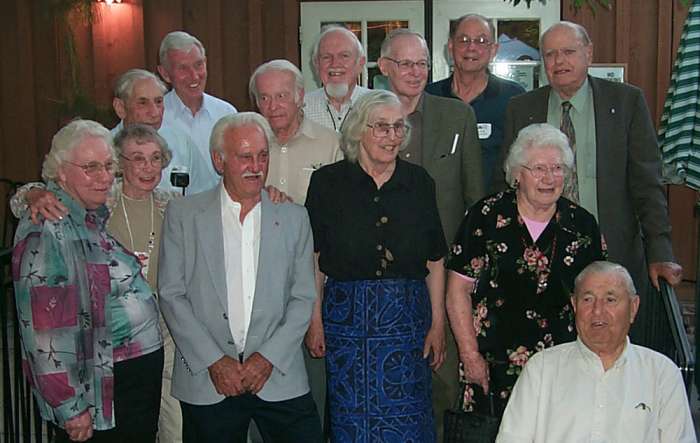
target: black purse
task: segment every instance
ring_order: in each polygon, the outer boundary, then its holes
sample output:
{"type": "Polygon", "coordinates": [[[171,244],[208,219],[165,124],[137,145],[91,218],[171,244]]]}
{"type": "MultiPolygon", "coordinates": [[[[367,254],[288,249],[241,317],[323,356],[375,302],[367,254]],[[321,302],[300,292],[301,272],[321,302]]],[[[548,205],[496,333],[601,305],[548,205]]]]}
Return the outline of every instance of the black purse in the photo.
{"type": "Polygon", "coordinates": [[[460,395],[455,408],[445,410],[444,417],[444,443],[494,443],[499,429],[501,418],[495,414],[493,392],[488,392],[490,414],[486,414],[478,412],[466,412],[462,410],[464,396],[460,395]]]}

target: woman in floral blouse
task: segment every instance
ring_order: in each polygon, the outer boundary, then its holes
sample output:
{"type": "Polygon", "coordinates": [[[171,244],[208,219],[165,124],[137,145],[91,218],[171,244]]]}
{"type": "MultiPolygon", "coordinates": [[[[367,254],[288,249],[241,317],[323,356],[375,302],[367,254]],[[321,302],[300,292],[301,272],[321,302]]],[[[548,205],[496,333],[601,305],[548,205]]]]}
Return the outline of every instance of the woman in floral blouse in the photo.
{"type": "Polygon", "coordinates": [[[56,441],[155,441],[160,397],[160,381],[163,364],[162,340],[155,297],[142,273],[139,258],[108,233],[105,226],[109,212],[105,206],[114,178],[116,160],[109,132],[97,122],[76,119],[54,135],[51,149],[44,162],[42,174],[50,191],[68,212],[58,220],[33,224],[28,213],[21,220],[16,234],[13,255],[13,276],[23,355],[23,369],[32,386],[42,418],[60,426],[56,441]]]}
{"type": "Polygon", "coordinates": [[[575,277],[588,263],[605,258],[605,247],[596,222],[592,215],[561,195],[573,164],[573,155],[565,135],[557,129],[547,124],[533,124],[520,131],[505,162],[506,177],[512,189],[487,197],[473,206],[463,220],[446,265],[448,270],[447,310],[457,343],[464,377],[468,383],[464,393],[464,409],[486,411],[490,409],[484,393],[492,392],[497,416],[502,413],[520,371],[531,356],[542,349],[575,339],[572,309],[569,300],[575,277]]]}

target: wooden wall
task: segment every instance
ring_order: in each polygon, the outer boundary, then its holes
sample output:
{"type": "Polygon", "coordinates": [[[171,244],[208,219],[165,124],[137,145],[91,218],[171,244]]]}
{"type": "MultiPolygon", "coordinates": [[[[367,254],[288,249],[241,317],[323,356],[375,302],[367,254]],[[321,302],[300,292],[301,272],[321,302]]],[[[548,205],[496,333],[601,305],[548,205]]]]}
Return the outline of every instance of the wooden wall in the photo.
{"type": "MultiPolygon", "coordinates": [[[[159,42],[168,31],[181,29],[196,35],[207,48],[209,74],[207,91],[229,101],[242,110],[251,109],[246,89],[248,77],[256,65],[273,58],[286,58],[295,63],[299,62],[299,0],[130,0],[116,5],[94,4],[97,19],[91,24],[78,14],[72,14],[69,19],[78,58],[72,65],[65,47],[69,40],[59,19],[44,9],[50,1],[5,0],[0,20],[0,172],[0,177],[18,182],[38,179],[43,156],[49,149],[51,136],[66,121],[78,115],[96,119],[111,127],[117,120],[111,110],[111,91],[114,80],[122,72],[135,66],[155,70],[159,42]],[[79,85],[88,103],[75,99],[75,84],[79,85]],[[72,81],[71,65],[79,67],[76,82],[72,81]]],[[[574,14],[570,0],[562,0],[562,18],[580,23],[588,29],[595,44],[595,62],[628,62],[628,81],[644,90],[654,119],[658,122],[670,76],[674,56],[687,11],[677,0],[614,0],[610,11],[598,6],[594,15],[587,7],[574,14]]],[[[691,211],[696,193],[683,188],[670,188],[676,252],[686,269],[694,271],[696,251],[697,228],[691,211]]],[[[3,216],[5,186],[0,184],[0,221],[3,216]]]]}

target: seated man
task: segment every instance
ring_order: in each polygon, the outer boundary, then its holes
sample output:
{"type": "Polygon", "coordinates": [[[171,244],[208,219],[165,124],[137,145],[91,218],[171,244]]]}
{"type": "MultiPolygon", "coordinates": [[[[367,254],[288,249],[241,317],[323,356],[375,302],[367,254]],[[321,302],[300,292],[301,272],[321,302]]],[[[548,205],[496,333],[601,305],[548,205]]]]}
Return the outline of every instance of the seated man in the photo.
{"type": "Polygon", "coordinates": [[[562,344],[535,354],[523,369],[507,406],[497,439],[498,443],[523,442],[603,441],[610,442],[697,442],[683,383],[678,367],[666,357],[647,348],[630,343],[627,334],[638,310],[640,301],[629,273],[623,266],[609,262],[597,261],[588,266],[576,277],[574,293],[571,299],[579,338],[574,342],[562,344]]]}

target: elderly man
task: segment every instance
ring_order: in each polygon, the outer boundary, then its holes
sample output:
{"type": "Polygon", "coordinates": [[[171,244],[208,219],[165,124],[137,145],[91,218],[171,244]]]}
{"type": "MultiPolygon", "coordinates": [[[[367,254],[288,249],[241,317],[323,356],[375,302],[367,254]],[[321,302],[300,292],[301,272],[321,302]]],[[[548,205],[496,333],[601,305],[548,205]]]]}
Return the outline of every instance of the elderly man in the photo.
{"type": "Polygon", "coordinates": [[[302,74],[297,67],[287,60],[273,60],[259,66],[250,77],[249,91],[260,112],[270,124],[275,136],[270,148],[268,183],[288,195],[295,203],[304,204],[311,174],[322,166],[333,162],[341,156],[337,133],[307,118],[302,110],[304,93],[302,74]]]}
{"type": "Polygon", "coordinates": [[[584,441],[696,443],[695,432],[683,383],[678,367],[666,357],[647,348],[631,344],[627,335],[640,303],[630,276],[624,267],[610,262],[593,262],[576,277],[574,294],[571,299],[575,312],[578,341],[556,346],[538,353],[527,362],[517,382],[505,412],[497,439],[499,443],[584,441]]]}
{"type": "MultiPolygon", "coordinates": [[[[382,44],[379,65],[381,72],[388,77],[391,88],[401,101],[403,113],[412,126],[411,138],[407,148],[399,154],[404,160],[424,167],[435,181],[438,209],[447,241],[451,243],[467,209],[483,196],[481,150],[478,141],[474,114],[470,106],[461,102],[424,93],[430,63],[427,44],[421,35],[403,28],[390,33],[382,44]]],[[[444,365],[433,377],[433,402],[437,420],[438,431],[442,430],[441,421],[444,410],[452,406],[459,389],[456,346],[449,328],[447,328],[447,359],[444,365]]]]}
{"type": "Polygon", "coordinates": [[[305,115],[312,120],[336,131],[340,131],[341,126],[352,105],[362,94],[366,93],[368,89],[357,85],[357,81],[362,72],[366,61],[363,46],[354,33],[344,27],[337,25],[330,25],[323,28],[313,47],[311,56],[313,65],[322,87],[305,95],[305,115]]]}
{"type": "Polygon", "coordinates": [[[501,146],[503,142],[504,123],[506,106],[510,98],[526,91],[517,83],[496,76],[489,72],[488,66],[496,55],[498,48],[495,29],[491,20],[479,14],[468,14],[451,23],[448,44],[448,51],[454,63],[454,73],[446,79],[431,84],[426,87],[426,92],[440,96],[459,99],[471,105],[476,116],[479,139],[481,144],[483,167],[483,180],[485,189],[490,190],[495,186],[494,177],[499,182],[503,179],[501,159],[501,146]]]}
{"type": "Polygon", "coordinates": [[[303,208],[292,203],[272,204],[263,187],[267,176],[271,130],[266,120],[257,113],[242,113],[223,117],[213,128],[211,145],[212,161],[224,179],[216,189],[169,203],[164,222],[159,271],[159,290],[163,315],[171,330],[177,349],[173,380],[173,395],[181,401],[183,416],[183,438],[185,442],[244,441],[252,417],[267,442],[321,442],[320,423],[308,385],[301,344],[308,325],[315,296],[311,232],[307,214],[303,208]]]}
{"type": "MultiPolygon", "coordinates": [[[[197,38],[185,32],[176,31],[165,35],[160,46],[158,71],[165,81],[172,85],[172,90],[165,95],[164,100],[165,112],[163,126],[178,128],[191,136],[204,159],[209,157],[209,139],[214,124],[222,117],[236,112],[236,108],[227,102],[205,93],[207,77],[207,63],[205,49],[197,38]]],[[[208,174],[215,183],[219,178],[211,162],[207,162],[208,174]]]]}
{"type": "Polygon", "coordinates": [[[630,272],[643,301],[636,326],[632,328],[632,340],[641,344],[653,343],[650,324],[660,308],[657,297],[646,299],[651,293],[649,278],[658,289],[658,278],[663,277],[673,285],[681,281],[682,268],[674,262],[670,238],[671,229],[664,189],[660,181],[661,163],[656,134],[642,92],[634,86],[591,77],[586,74],[593,57],[593,45],[583,26],[569,22],[561,22],[552,26],[542,35],[540,46],[549,85],[512,99],[508,105],[505,129],[504,146],[508,146],[520,129],[532,123],[545,122],[561,128],[569,137],[575,156],[575,165],[565,194],[596,216],[608,246],[610,259],[624,265],[630,272]]]}

